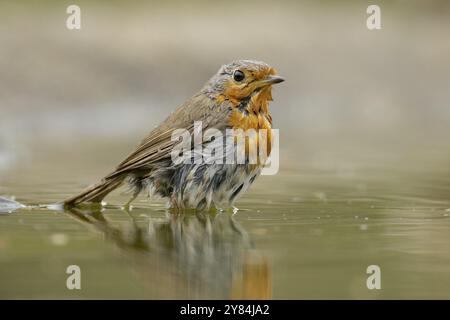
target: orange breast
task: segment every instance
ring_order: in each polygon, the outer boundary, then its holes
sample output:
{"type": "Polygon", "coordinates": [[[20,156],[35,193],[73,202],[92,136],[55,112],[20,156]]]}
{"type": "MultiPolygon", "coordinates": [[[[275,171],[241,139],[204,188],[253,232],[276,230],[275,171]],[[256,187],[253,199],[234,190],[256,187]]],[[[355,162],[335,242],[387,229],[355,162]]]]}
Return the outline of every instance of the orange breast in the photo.
{"type": "MultiPolygon", "coordinates": [[[[232,111],[228,121],[228,126],[236,130],[241,129],[241,134],[245,134],[246,148],[246,153],[249,154],[249,150],[254,146],[258,146],[258,154],[260,156],[259,149],[266,144],[267,156],[270,155],[272,143],[272,134],[271,130],[272,126],[272,120],[268,108],[268,103],[272,100],[270,87],[268,87],[263,89],[258,93],[252,96],[247,106],[246,110],[239,110],[238,105],[240,103],[236,103],[235,107],[232,111]],[[254,135],[248,135],[250,129],[252,129],[257,133],[254,135]],[[264,128],[264,133],[259,131],[264,128]]],[[[258,155],[258,163],[260,164],[264,164],[266,159],[259,159],[258,155]]],[[[236,141],[239,137],[238,135],[235,139],[236,141]]]]}

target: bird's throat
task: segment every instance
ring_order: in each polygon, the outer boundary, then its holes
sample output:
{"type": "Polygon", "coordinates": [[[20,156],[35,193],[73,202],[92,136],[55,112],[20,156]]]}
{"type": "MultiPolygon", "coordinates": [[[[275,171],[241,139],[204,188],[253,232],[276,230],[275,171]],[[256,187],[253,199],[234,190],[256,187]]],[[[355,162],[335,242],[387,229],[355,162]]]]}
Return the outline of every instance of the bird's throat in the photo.
{"type": "MultiPolygon", "coordinates": [[[[272,119],[268,107],[269,103],[272,99],[270,87],[267,87],[253,94],[249,99],[237,101],[228,119],[228,127],[237,130],[242,130],[243,134],[246,135],[246,144],[256,143],[258,145],[262,143],[266,144],[267,150],[267,155],[270,155],[272,143],[272,119]],[[248,134],[250,130],[254,130],[257,135],[253,137],[248,134]],[[263,139],[258,138],[261,136],[259,135],[267,137],[263,139]],[[258,132],[262,129],[266,130],[262,133],[258,132]],[[257,141],[249,141],[255,139],[257,141]]],[[[245,149],[249,149],[247,145],[245,149]]]]}

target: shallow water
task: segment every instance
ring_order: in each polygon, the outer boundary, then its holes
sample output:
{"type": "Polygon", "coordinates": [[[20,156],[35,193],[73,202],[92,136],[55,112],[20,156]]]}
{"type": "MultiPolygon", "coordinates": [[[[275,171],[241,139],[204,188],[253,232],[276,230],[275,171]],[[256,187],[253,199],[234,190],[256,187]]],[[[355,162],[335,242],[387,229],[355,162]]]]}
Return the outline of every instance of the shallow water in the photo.
{"type": "MultiPolygon", "coordinates": [[[[105,208],[83,208],[66,212],[41,208],[21,208],[0,215],[0,298],[272,298],[276,299],[347,298],[450,298],[450,256],[448,244],[450,239],[450,199],[449,168],[435,164],[426,170],[417,166],[382,165],[375,162],[342,170],[303,164],[285,165],[277,176],[262,176],[237,204],[240,210],[235,214],[231,212],[175,215],[167,212],[162,201],[149,201],[143,196],[137,199],[131,212],[123,211],[119,205],[126,201],[127,194],[117,193],[107,198],[108,204],[105,208]],[[66,267],[77,264],[81,269],[81,290],[67,290],[66,285],[66,267]],[[381,290],[368,290],[366,284],[368,265],[378,265],[381,269],[381,290]]],[[[0,194],[16,196],[17,200],[28,205],[49,204],[71,195],[107,171],[109,163],[114,163],[120,150],[105,158],[81,156],[70,162],[58,162],[59,156],[69,156],[65,150],[53,156],[46,151],[35,153],[32,163],[21,165],[3,175],[0,194]]]]}

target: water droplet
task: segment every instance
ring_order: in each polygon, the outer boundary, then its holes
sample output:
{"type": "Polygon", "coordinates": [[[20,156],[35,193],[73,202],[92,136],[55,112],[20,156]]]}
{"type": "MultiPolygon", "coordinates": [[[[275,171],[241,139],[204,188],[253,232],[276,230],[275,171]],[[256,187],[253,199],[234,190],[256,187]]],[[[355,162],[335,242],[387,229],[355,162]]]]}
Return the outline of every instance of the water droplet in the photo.
{"type": "Polygon", "coordinates": [[[66,234],[58,233],[54,233],[56,234],[52,234],[50,238],[52,244],[56,246],[63,246],[67,245],[68,241],[68,237],[66,234]]]}
{"type": "Polygon", "coordinates": [[[320,200],[324,202],[328,201],[327,200],[327,195],[323,192],[319,191],[319,192],[314,193],[314,196],[320,200]]]}

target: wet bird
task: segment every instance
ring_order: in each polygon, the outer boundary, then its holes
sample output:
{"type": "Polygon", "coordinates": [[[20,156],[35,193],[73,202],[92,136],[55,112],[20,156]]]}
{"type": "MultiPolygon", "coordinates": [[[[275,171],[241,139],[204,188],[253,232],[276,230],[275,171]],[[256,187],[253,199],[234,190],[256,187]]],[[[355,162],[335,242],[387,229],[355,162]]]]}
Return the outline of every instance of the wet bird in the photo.
{"type": "MultiPolygon", "coordinates": [[[[264,165],[264,161],[250,162],[248,155],[244,157],[244,162],[213,161],[174,162],[172,152],[180,141],[172,137],[177,129],[184,129],[191,135],[195,134],[195,123],[201,123],[203,132],[208,129],[216,129],[226,137],[231,128],[241,133],[250,130],[268,130],[265,142],[267,146],[267,155],[270,154],[272,142],[271,136],[272,118],[269,112],[269,103],[272,99],[271,86],[285,80],[276,74],[276,70],[264,62],[248,60],[238,60],[222,66],[219,70],[204,86],[201,90],[185,102],[164,121],[154,129],[150,133],[130,155],[118,165],[114,171],[103,178],[100,182],[89,187],[79,194],[64,201],[64,206],[71,207],[84,203],[99,203],[111,192],[126,182],[131,187],[133,194],[127,206],[134,200],[141,191],[146,190],[152,195],[156,195],[168,199],[169,207],[176,209],[185,209],[208,210],[214,208],[223,208],[232,206],[234,202],[253,182],[260,173],[264,165]]],[[[224,158],[231,152],[235,152],[238,148],[234,145],[218,156],[224,158]]],[[[212,139],[202,141],[202,147],[208,147],[219,142],[212,139]]],[[[195,157],[195,145],[188,145],[192,152],[186,157],[195,157]]],[[[244,149],[248,152],[250,139],[247,135],[244,149]]]]}

